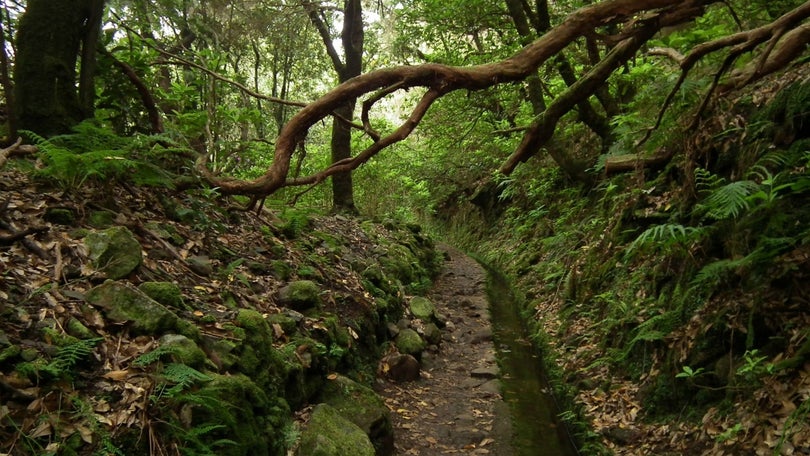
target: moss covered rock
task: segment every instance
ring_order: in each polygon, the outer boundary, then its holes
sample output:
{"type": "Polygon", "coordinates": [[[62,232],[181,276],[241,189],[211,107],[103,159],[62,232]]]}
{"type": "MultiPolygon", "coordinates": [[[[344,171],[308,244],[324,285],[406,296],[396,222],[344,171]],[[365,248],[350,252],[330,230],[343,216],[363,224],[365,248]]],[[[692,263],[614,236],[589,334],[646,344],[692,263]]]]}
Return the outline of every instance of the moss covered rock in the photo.
{"type": "Polygon", "coordinates": [[[103,274],[107,278],[115,280],[123,278],[127,276],[140,266],[142,259],[141,245],[127,228],[118,226],[109,228],[105,230],[92,232],[84,238],[84,242],[88,249],[89,257],[94,268],[103,274]]]}
{"type": "Polygon", "coordinates": [[[108,281],[92,289],[86,295],[87,302],[102,309],[106,317],[115,323],[130,323],[133,334],[147,334],[151,335],[164,333],[176,328],[178,323],[178,316],[164,306],[146,295],[128,283],[112,281],[108,281]]]}
{"type": "Polygon", "coordinates": [[[290,283],[283,287],[279,291],[279,302],[283,305],[299,311],[304,311],[319,306],[321,302],[320,294],[322,290],[315,282],[308,280],[298,280],[290,283]]]}
{"type": "Polygon", "coordinates": [[[220,439],[232,440],[235,445],[224,445],[215,447],[215,454],[225,456],[252,456],[261,455],[282,456],[286,454],[288,443],[286,436],[290,427],[290,410],[285,400],[277,395],[269,394],[251,379],[244,375],[224,375],[210,374],[211,380],[201,388],[197,395],[206,398],[207,408],[195,407],[192,424],[199,429],[208,425],[223,426],[216,431],[199,436],[201,440],[214,442],[220,439]]]}
{"type": "Polygon", "coordinates": [[[182,293],[179,287],[175,284],[171,282],[144,282],[138,286],[138,289],[151,298],[167,307],[172,307],[180,309],[185,308],[182,293]]]}
{"type": "Polygon", "coordinates": [[[168,352],[171,356],[173,362],[184,364],[198,369],[203,368],[209,361],[205,353],[194,341],[185,336],[178,334],[166,334],[159,339],[161,350],[168,352]]]}
{"type": "Polygon", "coordinates": [[[409,328],[407,328],[400,331],[395,340],[396,346],[400,353],[413,355],[418,359],[426,347],[426,343],[417,332],[409,328]]]}
{"type": "Polygon", "coordinates": [[[389,410],[382,399],[370,388],[339,374],[335,379],[327,382],[321,394],[322,401],[332,406],[343,416],[355,424],[367,434],[373,445],[378,456],[389,455],[393,453],[393,432],[389,410]]]}
{"type": "Polygon", "coordinates": [[[301,436],[301,440],[296,455],[301,456],[374,456],[375,450],[368,437],[358,426],[342,416],[338,410],[327,404],[319,404],[313,410],[310,421],[301,436]]]}
{"type": "Polygon", "coordinates": [[[427,323],[434,321],[436,309],[432,302],[426,298],[417,296],[413,298],[410,303],[409,308],[413,316],[422,320],[427,323]]]}

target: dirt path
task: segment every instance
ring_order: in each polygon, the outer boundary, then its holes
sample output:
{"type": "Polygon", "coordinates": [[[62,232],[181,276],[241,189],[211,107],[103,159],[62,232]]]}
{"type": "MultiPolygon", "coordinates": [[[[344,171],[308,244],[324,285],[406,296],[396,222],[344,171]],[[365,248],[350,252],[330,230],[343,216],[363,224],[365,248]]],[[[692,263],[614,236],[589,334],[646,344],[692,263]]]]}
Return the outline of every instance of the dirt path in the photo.
{"type": "Polygon", "coordinates": [[[443,330],[443,340],[437,350],[424,352],[422,362],[422,379],[413,382],[399,383],[385,382],[380,392],[391,410],[395,432],[395,455],[486,454],[509,456],[513,454],[509,446],[511,432],[508,416],[508,408],[502,400],[497,379],[497,367],[488,314],[488,305],[485,290],[486,273],[475,261],[459,251],[445,246],[450,258],[428,296],[449,324],[443,330]]]}

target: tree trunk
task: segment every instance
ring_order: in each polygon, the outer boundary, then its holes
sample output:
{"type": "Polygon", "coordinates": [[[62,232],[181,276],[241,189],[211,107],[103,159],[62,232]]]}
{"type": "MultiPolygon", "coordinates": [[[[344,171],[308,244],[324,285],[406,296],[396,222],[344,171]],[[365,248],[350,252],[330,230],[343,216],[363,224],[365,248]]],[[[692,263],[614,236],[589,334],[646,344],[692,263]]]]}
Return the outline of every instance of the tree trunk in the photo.
{"type": "Polygon", "coordinates": [[[92,106],[83,106],[82,102],[92,103],[95,61],[96,44],[103,6],[103,0],[30,0],[19,24],[15,67],[16,97],[19,127],[47,136],[69,132],[71,128],[85,118],[92,116],[92,106]],[[77,62],[81,54],[82,80],[77,82],[77,62]]]}

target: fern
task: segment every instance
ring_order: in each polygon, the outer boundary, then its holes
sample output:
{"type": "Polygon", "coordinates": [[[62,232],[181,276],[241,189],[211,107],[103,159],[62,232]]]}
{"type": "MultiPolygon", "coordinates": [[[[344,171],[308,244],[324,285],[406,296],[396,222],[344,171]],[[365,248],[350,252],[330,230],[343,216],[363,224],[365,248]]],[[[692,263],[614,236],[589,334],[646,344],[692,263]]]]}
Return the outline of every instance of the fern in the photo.
{"type": "Polygon", "coordinates": [[[754,194],[760,189],[760,185],[753,181],[749,180],[742,180],[727,184],[712,191],[709,196],[697,207],[705,212],[706,216],[715,220],[725,220],[729,218],[736,218],[746,211],[750,208],[750,201],[749,197],[754,194]]]}
{"type": "Polygon", "coordinates": [[[206,382],[211,380],[211,377],[187,365],[178,363],[168,363],[162,373],[164,379],[167,383],[174,384],[163,393],[166,397],[172,398],[199,382],[206,382]]]}
{"type": "Polygon", "coordinates": [[[700,238],[706,230],[703,228],[690,227],[679,224],[664,224],[651,227],[640,234],[629,246],[627,250],[628,257],[641,249],[650,248],[666,251],[670,250],[676,246],[683,246],[700,238]]]}
{"type": "Polygon", "coordinates": [[[74,133],[45,138],[31,131],[21,131],[40,149],[40,156],[46,166],[36,173],[41,177],[53,180],[62,188],[68,190],[78,188],[88,181],[129,180],[139,185],[172,186],[172,176],[160,167],[147,160],[140,159],[135,152],[139,149],[142,141],[138,138],[126,138],[118,136],[111,130],[99,127],[88,120],[74,127],[74,133]]]}
{"type": "Polygon", "coordinates": [[[57,366],[62,370],[68,370],[73,368],[76,364],[90,355],[98,344],[104,338],[93,338],[91,339],[80,340],[74,343],[59,348],[53,362],[57,366]]]}

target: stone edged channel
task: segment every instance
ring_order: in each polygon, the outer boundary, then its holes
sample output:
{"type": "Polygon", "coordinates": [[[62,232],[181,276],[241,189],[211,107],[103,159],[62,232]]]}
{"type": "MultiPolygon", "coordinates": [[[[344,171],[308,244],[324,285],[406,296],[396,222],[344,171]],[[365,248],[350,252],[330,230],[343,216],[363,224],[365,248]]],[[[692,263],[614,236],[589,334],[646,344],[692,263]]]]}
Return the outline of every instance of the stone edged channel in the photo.
{"type": "Polygon", "coordinates": [[[500,371],[501,384],[504,401],[508,404],[513,438],[512,446],[516,456],[579,456],[578,451],[566,427],[558,417],[561,412],[553,395],[545,373],[542,360],[536,348],[530,341],[527,328],[521,316],[519,304],[506,278],[485,264],[487,272],[487,289],[494,339],[500,371]]]}

